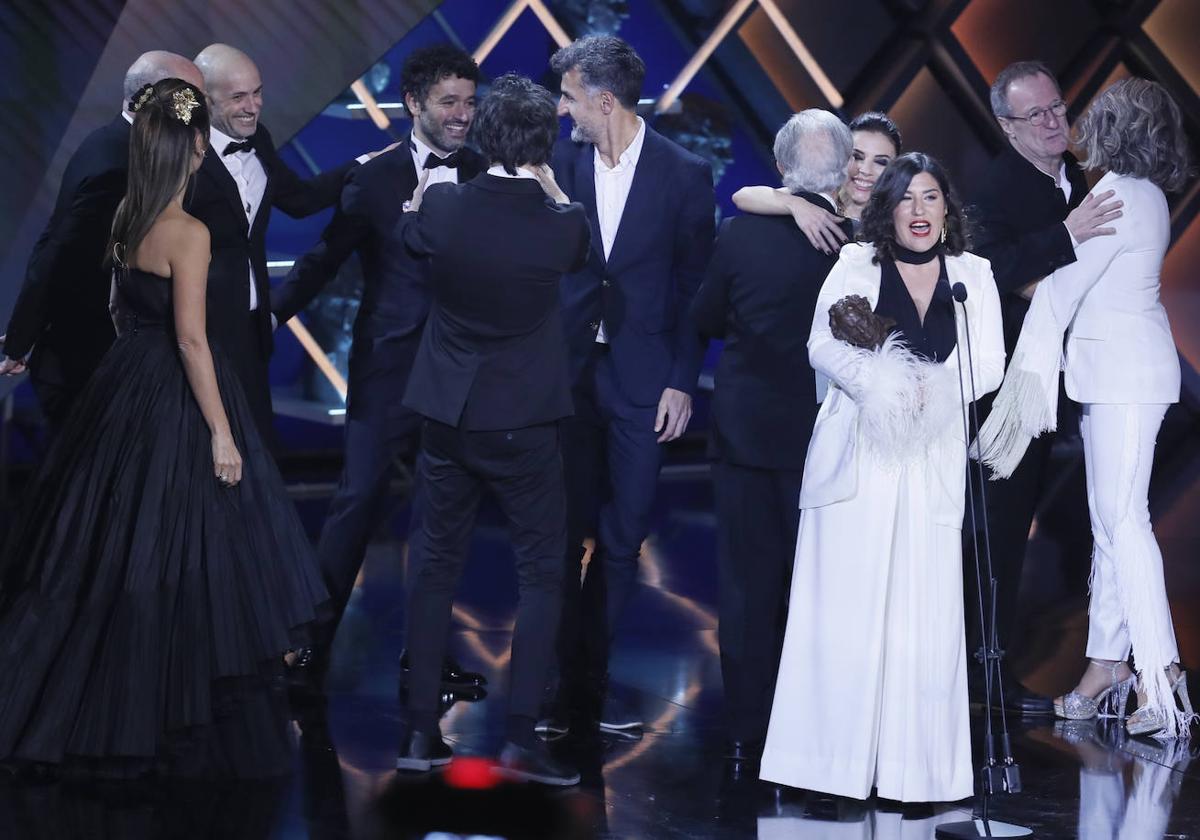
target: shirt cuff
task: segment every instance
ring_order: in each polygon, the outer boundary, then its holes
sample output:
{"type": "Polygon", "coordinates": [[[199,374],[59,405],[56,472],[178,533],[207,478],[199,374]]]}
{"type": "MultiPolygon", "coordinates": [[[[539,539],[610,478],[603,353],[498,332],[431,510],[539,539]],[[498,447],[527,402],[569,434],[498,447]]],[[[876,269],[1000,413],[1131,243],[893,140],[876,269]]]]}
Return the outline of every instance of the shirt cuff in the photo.
{"type": "Polygon", "coordinates": [[[368,153],[359,156],[355,158],[355,162],[361,165],[366,163],[371,159],[371,155],[368,153]]]}
{"type": "Polygon", "coordinates": [[[1080,244],[1076,239],[1064,222],[1064,227],[1067,231],[1073,250],[1077,250],[1079,248],[1080,244]]]}

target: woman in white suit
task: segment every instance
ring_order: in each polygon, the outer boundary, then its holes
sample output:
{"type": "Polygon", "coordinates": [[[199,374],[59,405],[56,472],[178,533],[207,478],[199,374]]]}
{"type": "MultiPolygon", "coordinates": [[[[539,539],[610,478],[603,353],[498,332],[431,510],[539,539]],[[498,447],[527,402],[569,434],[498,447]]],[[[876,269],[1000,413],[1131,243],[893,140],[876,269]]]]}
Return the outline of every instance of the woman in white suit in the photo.
{"type": "Polygon", "coordinates": [[[962,212],[940,164],[926,155],[915,153],[899,156],[884,172],[863,215],[862,244],[846,245],[820,292],[808,344],[810,361],[826,387],[807,456],[800,501],[801,514],[785,640],[761,770],[763,780],[863,799],[876,787],[880,797],[903,801],[950,801],[972,795],[961,559],[966,463],[963,395],[988,393],[999,385],[1005,364],[998,294],[987,261],[965,252],[962,212]],[[961,283],[968,296],[957,304],[950,290],[961,283]],[[964,358],[969,328],[973,366],[964,358]]]}
{"type": "Polygon", "coordinates": [[[1061,368],[1067,393],[1083,407],[1081,426],[1094,545],[1087,653],[1090,663],[1075,690],[1056,700],[1056,714],[1073,720],[1094,717],[1106,706],[1123,719],[1129,690],[1136,683],[1139,707],[1125,724],[1131,734],[1186,735],[1193,715],[1181,669],[1164,582],[1161,554],[1152,531],[1147,498],[1157,434],[1168,405],[1179,401],[1180,368],[1166,313],[1159,299],[1161,265],[1170,241],[1170,216],[1164,192],[1184,187],[1188,170],[1187,146],[1178,107],[1158,84],[1142,79],[1126,79],[1099,94],[1077,125],[1078,143],[1086,154],[1085,167],[1107,171],[1091,192],[1112,191],[1125,207],[1114,236],[1096,237],[1077,248],[1077,261],[1051,275],[1038,286],[1003,387],[981,435],[982,457],[1001,476],[1012,473],[1030,438],[1054,426],[1053,401],[1061,368]],[[1128,662],[1131,651],[1141,678],[1136,680],[1128,662]]]}

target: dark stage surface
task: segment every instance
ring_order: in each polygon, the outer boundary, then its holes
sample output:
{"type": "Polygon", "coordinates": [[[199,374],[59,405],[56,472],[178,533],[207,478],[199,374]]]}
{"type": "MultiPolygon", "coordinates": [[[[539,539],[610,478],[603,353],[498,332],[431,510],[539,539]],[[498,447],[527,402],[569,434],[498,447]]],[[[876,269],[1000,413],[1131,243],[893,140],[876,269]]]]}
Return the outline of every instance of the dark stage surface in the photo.
{"type": "MultiPolygon", "coordinates": [[[[649,724],[641,740],[560,741],[555,745],[580,764],[585,784],[566,795],[527,791],[515,817],[526,822],[554,812],[575,819],[603,838],[933,838],[937,823],[966,818],[971,802],[916,808],[889,803],[844,801],[791,790],[780,795],[759,785],[751,773],[737,774],[722,760],[721,691],[716,644],[714,526],[707,474],[702,467],[679,466],[663,481],[655,533],[645,551],[644,585],[630,608],[613,665],[613,691],[649,724]]],[[[327,706],[307,705],[295,723],[298,763],[293,777],[276,783],[104,785],[63,782],[0,786],[0,836],[25,840],[77,838],[361,838],[409,836],[387,827],[390,819],[406,824],[429,811],[488,824],[477,834],[500,835],[505,807],[493,819],[486,793],[466,792],[452,806],[439,805],[443,783],[397,776],[393,770],[398,724],[396,693],[402,621],[402,569],[407,508],[400,505],[387,530],[375,540],[336,647],[327,706]]],[[[1014,743],[1027,791],[997,798],[994,808],[999,817],[1032,827],[1041,838],[1147,838],[1200,836],[1200,748],[1124,738],[1116,728],[1092,723],[1061,725],[1045,719],[1018,724],[1014,743]]],[[[454,649],[464,664],[489,676],[491,695],[480,702],[455,702],[442,721],[443,730],[460,755],[487,755],[498,750],[504,727],[505,679],[515,586],[505,531],[494,511],[483,511],[455,621],[454,649]]],[[[1196,617],[1183,606],[1196,603],[1194,571],[1182,565],[1195,544],[1193,516],[1171,518],[1167,509],[1158,516],[1168,557],[1168,569],[1185,663],[1197,637],[1196,617]]],[[[1084,618],[1081,579],[1053,608],[1030,619],[1070,648],[1071,629],[1084,618]]],[[[1033,683],[1046,690],[1068,688],[1078,673],[1080,653],[1076,649],[1039,663],[1033,683]]],[[[326,499],[299,502],[310,527],[318,528],[326,499]]],[[[1051,574],[1029,583],[1038,591],[1059,586],[1051,574]]],[[[1187,488],[1168,507],[1187,505],[1196,488],[1187,488]]],[[[1050,560],[1032,565],[1036,576],[1058,567],[1050,560]]]]}

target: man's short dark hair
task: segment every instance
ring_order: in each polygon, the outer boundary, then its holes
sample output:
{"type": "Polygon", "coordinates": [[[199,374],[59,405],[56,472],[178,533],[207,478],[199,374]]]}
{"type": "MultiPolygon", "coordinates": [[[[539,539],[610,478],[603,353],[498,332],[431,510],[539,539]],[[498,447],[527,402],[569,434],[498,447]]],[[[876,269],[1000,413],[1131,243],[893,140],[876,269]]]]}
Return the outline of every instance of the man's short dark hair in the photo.
{"type": "Polygon", "coordinates": [[[1039,75],[1046,75],[1055,85],[1061,94],[1061,87],[1055,76],[1044,62],[1035,60],[1024,60],[1010,64],[1002,70],[993,83],[990,90],[990,103],[993,114],[996,118],[1013,116],[1008,99],[1008,89],[1012,83],[1018,80],[1039,75]]]}
{"type": "Polygon", "coordinates": [[[400,91],[403,98],[411,94],[418,103],[424,104],[432,87],[445,78],[457,77],[478,83],[480,76],[478,65],[469,54],[448,44],[440,44],[416,50],[407,57],[401,70],[400,91]]]}
{"type": "Polygon", "coordinates": [[[628,43],[617,37],[608,35],[595,35],[581,38],[569,45],[560,49],[551,57],[550,64],[552,71],[561,76],[574,68],[578,68],[583,85],[590,92],[609,90],[625,108],[632,110],[636,109],[641,93],[646,71],[645,64],[637,53],[628,43]]]}
{"type": "Polygon", "coordinates": [[[555,98],[547,89],[520,75],[509,73],[496,79],[487,95],[477,109],[473,124],[473,139],[490,164],[501,164],[509,174],[516,174],[517,167],[523,165],[539,166],[548,162],[559,131],[555,98]]]}

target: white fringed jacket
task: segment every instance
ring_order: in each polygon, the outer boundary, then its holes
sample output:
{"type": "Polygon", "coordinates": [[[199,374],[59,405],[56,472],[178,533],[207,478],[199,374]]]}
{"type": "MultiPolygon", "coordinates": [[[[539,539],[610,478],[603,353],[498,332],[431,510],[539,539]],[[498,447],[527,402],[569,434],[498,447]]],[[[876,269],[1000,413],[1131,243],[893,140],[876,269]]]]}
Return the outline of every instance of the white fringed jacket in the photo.
{"type": "Polygon", "coordinates": [[[960,529],[963,523],[966,456],[959,374],[960,357],[965,397],[970,400],[966,328],[970,330],[975,392],[979,397],[998,388],[1003,376],[1005,359],[999,299],[989,261],[970,253],[945,257],[949,284],[963,283],[968,293],[965,304],[954,303],[958,330],[956,349],[940,364],[917,362],[892,338],[877,351],[865,351],[833,338],[829,325],[829,308],[847,295],[860,295],[876,306],[881,282],[881,267],[873,263],[874,245],[854,243],[844,246],[819,295],[808,343],[809,359],[818,376],[816,398],[823,403],[816,420],[806,460],[799,507],[816,508],[853,498],[863,471],[859,459],[866,457],[881,463],[926,457],[934,466],[928,501],[933,522],[960,529]]]}

